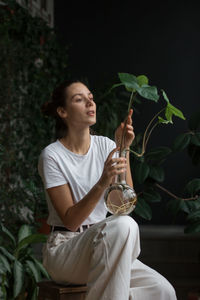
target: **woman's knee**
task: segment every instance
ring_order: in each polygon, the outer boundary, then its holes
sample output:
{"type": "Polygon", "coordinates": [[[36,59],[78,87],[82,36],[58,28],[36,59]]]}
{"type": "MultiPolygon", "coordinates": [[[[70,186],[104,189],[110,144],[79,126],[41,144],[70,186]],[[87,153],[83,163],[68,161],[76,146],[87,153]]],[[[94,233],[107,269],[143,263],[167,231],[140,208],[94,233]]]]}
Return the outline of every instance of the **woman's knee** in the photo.
{"type": "Polygon", "coordinates": [[[133,233],[135,235],[138,231],[138,225],[134,220],[134,219],[129,216],[113,216],[110,220],[110,221],[108,225],[109,230],[114,234],[115,233],[118,238],[121,234],[122,236],[133,233]]]}

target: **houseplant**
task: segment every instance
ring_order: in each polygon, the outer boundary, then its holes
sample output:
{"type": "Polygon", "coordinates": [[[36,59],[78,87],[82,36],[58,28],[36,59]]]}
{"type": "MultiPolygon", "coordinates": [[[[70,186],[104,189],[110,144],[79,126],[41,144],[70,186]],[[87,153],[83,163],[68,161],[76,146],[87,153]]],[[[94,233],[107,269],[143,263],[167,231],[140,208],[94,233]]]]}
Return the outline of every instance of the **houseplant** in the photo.
{"type": "Polygon", "coordinates": [[[19,228],[16,238],[3,224],[0,224],[0,229],[1,233],[4,238],[0,241],[0,283],[0,299],[4,300],[15,299],[37,299],[37,282],[44,278],[49,278],[49,276],[42,264],[38,259],[34,257],[33,250],[31,246],[35,243],[41,243],[46,242],[46,236],[36,233],[34,233],[32,227],[25,224],[19,228]]]}
{"type": "MultiPolygon", "coordinates": [[[[189,232],[200,231],[200,199],[199,195],[200,187],[200,178],[195,178],[189,181],[183,190],[182,195],[177,196],[173,193],[161,185],[165,177],[165,172],[162,164],[168,159],[170,159],[170,155],[175,155],[178,151],[182,151],[187,148],[194,164],[199,164],[200,160],[200,141],[199,143],[200,112],[196,112],[188,121],[189,128],[188,132],[179,135],[175,140],[171,147],[159,146],[153,149],[147,150],[147,144],[152,133],[155,127],[160,125],[173,124],[172,116],[176,116],[184,120],[182,112],[171,104],[164,90],[161,90],[161,94],[164,101],[165,105],[149,122],[143,135],[137,134],[130,150],[134,155],[131,166],[134,181],[137,193],[138,201],[134,212],[146,220],[151,220],[152,214],[151,203],[161,202],[161,192],[167,193],[172,198],[167,204],[167,206],[175,217],[180,211],[184,211],[186,220],[190,221],[184,232],[189,232]]],[[[113,99],[120,98],[120,103],[124,104],[123,99],[128,96],[123,92],[123,97],[119,97],[119,94],[112,94],[113,89],[121,86],[125,86],[126,90],[130,93],[128,109],[135,103],[140,105],[144,98],[158,103],[159,96],[157,88],[149,86],[147,77],[143,75],[137,77],[131,74],[123,73],[119,73],[119,78],[121,82],[113,85],[109,91],[104,94],[104,99],[108,96],[113,99]]],[[[117,120],[116,114],[113,120],[117,120]]]]}

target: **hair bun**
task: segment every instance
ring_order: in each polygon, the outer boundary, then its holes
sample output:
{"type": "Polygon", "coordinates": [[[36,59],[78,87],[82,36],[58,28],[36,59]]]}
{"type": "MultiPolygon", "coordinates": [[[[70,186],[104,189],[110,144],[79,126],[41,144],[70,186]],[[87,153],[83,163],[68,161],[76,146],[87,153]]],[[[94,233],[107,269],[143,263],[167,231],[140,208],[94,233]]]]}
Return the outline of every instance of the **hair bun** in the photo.
{"type": "Polygon", "coordinates": [[[49,101],[47,101],[41,106],[41,110],[43,114],[47,116],[51,116],[54,117],[55,115],[53,102],[49,101]]]}

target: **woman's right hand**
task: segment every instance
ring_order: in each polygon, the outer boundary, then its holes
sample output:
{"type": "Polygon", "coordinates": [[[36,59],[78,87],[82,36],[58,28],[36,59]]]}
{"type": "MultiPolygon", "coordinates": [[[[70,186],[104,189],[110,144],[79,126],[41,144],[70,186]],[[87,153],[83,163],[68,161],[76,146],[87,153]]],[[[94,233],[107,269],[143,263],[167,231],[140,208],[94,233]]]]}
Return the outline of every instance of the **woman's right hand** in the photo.
{"type": "Polygon", "coordinates": [[[105,162],[103,172],[101,177],[98,182],[98,186],[99,185],[104,188],[107,188],[112,182],[115,176],[117,175],[125,172],[127,167],[126,158],[122,157],[117,158],[113,158],[114,153],[120,149],[118,148],[116,148],[112,150],[108,156],[106,161],[105,162]]]}

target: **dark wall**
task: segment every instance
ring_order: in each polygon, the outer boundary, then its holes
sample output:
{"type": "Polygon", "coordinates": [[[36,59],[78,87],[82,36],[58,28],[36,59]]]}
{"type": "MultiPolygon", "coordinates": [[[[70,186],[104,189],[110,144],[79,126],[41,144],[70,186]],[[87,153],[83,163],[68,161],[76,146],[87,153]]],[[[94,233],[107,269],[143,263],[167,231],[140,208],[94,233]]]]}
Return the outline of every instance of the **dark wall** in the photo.
{"type": "MultiPolygon", "coordinates": [[[[62,42],[69,44],[70,70],[73,76],[87,77],[90,83],[94,88],[105,82],[111,82],[116,76],[118,72],[129,72],[136,75],[144,74],[149,77],[150,83],[165,90],[174,105],[181,109],[187,119],[195,111],[200,109],[199,98],[200,83],[200,6],[197,1],[161,1],[157,3],[150,1],[127,1],[72,1],[60,0],[55,2],[55,27],[59,34],[62,42]]],[[[191,161],[185,152],[172,157],[166,164],[166,178],[164,185],[175,193],[180,194],[185,184],[193,178],[199,176],[199,168],[192,166],[191,161]]],[[[174,124],[157,130],[153,135],[149,146],[170,146],[175,137],[187,129],[187,122],[175,118],[174,124]]],[[[136,133],[143,131],[153,112],[158,110],[153,105],[145,104],[139,116],[134,115],[134,125],[136,133]]],[[[168,223],[164,208],[155,208],[152,223],[168,223]]]]}

